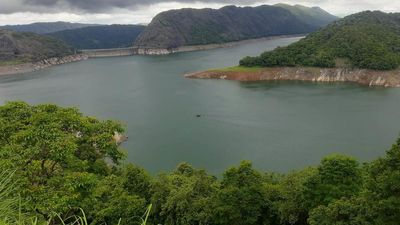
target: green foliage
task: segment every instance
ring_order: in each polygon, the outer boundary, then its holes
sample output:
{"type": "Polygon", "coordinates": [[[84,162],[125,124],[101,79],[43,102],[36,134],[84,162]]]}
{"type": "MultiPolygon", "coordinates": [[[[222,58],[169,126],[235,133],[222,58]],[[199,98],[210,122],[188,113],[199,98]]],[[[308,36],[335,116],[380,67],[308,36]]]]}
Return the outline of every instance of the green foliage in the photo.
{"type": "Polygon", "coordinates": [[[61,41],[47,36],[40,35],[32,33],[22,33],[5,30],[0,30],[0,59],[3,65],[21,63],[31,62],[35,62],[50,58],[57,57],[61,57],[69,55],[73,53],[71,48],[61,41]]]}
{"type": "Polygon", "coordinates": [[[217,224],[227,224],[246,225],[259,224],[263,223],[263,217],[268,210],[268,201],[265,201],[266,195],[263,185],[263,180],[261,174],[257,171],[253,169],[250,162],[245,161],[240,164],[240,167],[234,167],[227,170],[224,174],[220,190],[216,199],[216,207],[215,211],[217,224]]]}
{"type": "MultiPolygon", "coordinates": [[[[123,183],[124,183],[123,178],[115,175],[111,175],[101,180],[93,192],[94,201],[90,202],[93,207],[90,214],[94,224],[116,224],[120,222],[123,224],[135,224],[139,225],[141,223],[139,219],[146,208],[146,199],[136,194],[130,194],[129,190],[125,189],[123,183]]],[[[90,204],[85,207],[91,209],[90,204]]]]}
{"type": "Polygon", "coordinates": [[[4,171],[0,173],[0,223],[1,221],[5,222],[16,219],[15,217],[17,214],[18,199],[17,197],[12,195],[13,189],[14,189],[13,172],[8,171],[4,171]]]}
{"type": "Polygon", "coordinates": [[[150,191],[152,183],[152,179],[148,173],[143,169],[134,165],[130,164],[128,164],[122,168],[120,174],[119,172],[119,176],[121,176],[122,180],[122,184],[125,190],[126,190],[131,194],[135,194],[145,199],[150,199],[151,195],[151,191],[150,191]]]}
{"type": "Polygon", "coordinates": [[[11,102],[0,107],[0,170],[5,172],[0,173],[0,224],[74,224],[78,225],[97,224],[160,224],[183,225],[191,224],[242,225],[274,224],[291,225],[328,225],[332,224],[347,225],[397,225],[400,218],[400,138],[384,156],[370,163],[360,165],[356,159],[341,155],[332,155],[323,159],[317,167],[312,167],[286,174],[262,173],[253,168],[251,162],[243,161],[239,166],[227,169],[220,180],[202,170],[196,169],[187,163],[183,163],[170,173],[152,177],[144,170],[132,164],[121,165],[123,154],[113,138],[114,132],[123,132],[121,124],[110,121],[100,121],[94,118],[84,116],[75,108],[63,108],[53,105],[42,105],[32,106],[22,102],[11,102]],[[12,167],[14,173],[9,172],[12,167]]]}
{"type": "Polygon", "coordinates": [[[323,159],[317,168],[308,168],[301,171],[291,173],[284,177],[279,183],[279,193],[280,197],[273,203],[281,223],[286,224],[308,224],[307,221],[311,212],[314,212],[314,217],[324,211],[320,208],[343,198],[350,198],[356,196],[360,193],[362,185],[362,178],[361,169],[357,161],[353,158],[341,155],[332,155],[323,159]],[[321,210],[316,212],[312,211],[317,208],[321,210]]]}
{"type": "Polygon", "coordinates": [[[365,197],[368,203],[375,213],[374,221],[378,224],[396,225],[400,219],[400,138],[387,153],[385,158],[382,158],[375,161],[367,168],[367,175],[368,173],[365,197]]]}
{"type": "Polygon", "coordinates": [[[337,19],[336,17],[318,8],[310,8],[302,6],[288,6],[276,5],[272,6],[266,5],[255,7],[246,7],[226,6],[220,9],[189,9],[171,10],[158,14],[140,35],[135,42],[135,46],[143,47],[172,48],[194,45],[217,44],[248,39],[282,35],[304,34],[311,32],[337,19]]]}
{"type": "Polygon", "coordinates": [[[366,184],[360,192],[352,197],[345,198],[332,202],[326,206],[319,206],[312,210],[309,220],[311,225],[345,224],[356,225],[373,225],[377,224],[394,225],[400,221],[400,145],[400,138],[394,146],[387,153],[385,158],[378,159],[367,165],[364,169],[366,176],[366,184]]]}
{"type": "Polygon", "coordinates": [[[308,212],[309,208],[307,206],[306,198],[304,194],[307,189],[306,183],[313,177],[317,174],[317,168],[307,168],[300,171],[292,172],[285,176],[279,183],[279,187],[280,197],[274,204],[277,214],[280,219],[280,223],[285,224],[306,224],[308,216],[308,212]]]}
{"type": "Polygon", "coordinates": [[[284,66],[330,67],[341,66],[336,64],[338,59],[347,59],[352,67],[380,70],[389,70],[398,68],[400,64],[400,24],[399,22],[400,14],[388,14],[376,11],[372,12],[368,11],[352,15],[333,23],[322,29],[309,35],[298,42],[282,48],[278,48],[273,51],[264,53],[257,57],[245,57],[238,63],[242,66],[252,67],[254,66],[271,67],[284,66]]]}
{"type": "Polygon", "coordinates": [[[310,225],[329,225],[333,224],[342,225],[371,225],[376,224],[372,215],[365,206],[365,202],[360,199],[349,199],[351,200],[343,199],[335,201],[327,206],[319,206],[311,211],[309,220],[308,221],[310,225]]]}
{"type": "Polygon", "coordinates": [[[88,24],[76,23],[64,22],[60,21],[58,22],[41,22],[28,24],[18,25],[12,25],[0,26],[0,29],[4,29],[11,30],[18,32],[30,32],[40,34],[44,34],[51,33],[63,30],[74,29],[91,26],[99,26],[95,24],[88,24]]]}
{"type": "Polygon", "coordinates": [[[349,198],[356,195],[361,190],[363,179],[362,181],[361,170],[356,159],[341,155],[332,155],[323,159],[317,169],[317,173],[309,178],[305,184],[306,188],[304,194],[306,203],[309,208],[313,208],[320,205],[326,205],[336,200],[343,198],[349,198]]]}
{"type": "Polygon", "coordinates": [[[213,213],[211,207],[213,197],[218,189],[218,184],[216,178],[208,175],[204,170],[197,170],[185,162],[177,167],[175,171],[168,175],[162,174],[153,185],[152,190],[153,191],[152,202],[155,207],[154,211],[155,223],[180,225],[191,224],[210,224],[213,213]]]}
{"type": "Polygon", "coordinates": [[[47,34],[47,35],[61,40],[73,47],[79,49],[98,49],[115,48],[128,47],[132,46],[134,41],[140,33],[144,30],[145,26],[139,25],[106,25],[102,26],[92,26],[74,29],[65,30],[47,34]]]}
{"type": "Polygon", "coordinates": [[[118,164],[124,155],[119,149],[113,137],[114,132],[123,132],[123,129],[119,123],[108,121],[100,121],[96,119],[82,116],[75,108],[63,108],[53,105],[45,105],[31,106],[22,102],[12,102],[0,107],[0,170],[12,168],[16,170],[15,174],[21,193],[22,200],[28,202],[23,208],[28,211],[35,211],[42,215],[44,219],[50,218],[52,212],[67,212],[71,206],[78,206],[95,188],[99,178],[110,173],[112,165],[107,165],[106,160],[118,164]]]}
{"type": "Polygon", "coordinates": [[[288,10],[295,15],[301,20],[307,23],[311,24],[315,26],[320,26],[322,27],[337,19],[339,19],[338,18],[332,15],[327,14],[327,12],[322,9],[318,7],[313,7],[311,8],[300,5],[296,5],[292,6],[293,5],[283,4],[279,4],[274,5],[288,10]]]}

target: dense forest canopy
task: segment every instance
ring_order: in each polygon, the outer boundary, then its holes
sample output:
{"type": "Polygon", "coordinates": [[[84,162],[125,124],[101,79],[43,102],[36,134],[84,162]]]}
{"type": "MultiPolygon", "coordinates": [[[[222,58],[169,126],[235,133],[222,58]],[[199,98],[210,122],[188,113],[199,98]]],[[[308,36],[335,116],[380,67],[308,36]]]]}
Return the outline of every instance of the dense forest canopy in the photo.
{"type": "Polygon", "coordinates": [[[65,30],[47,34],[50,36],[61,40],[73,47],[79,49],[99,49],[114,48],[129,47],[133,45],[133,43],[140,33],[144,30],[145,26],[141,25],[105,25],[101,26],[92,26],[74,29],[65,30]]]}
{"type": "Polygon", "coordinates": [[[380,70],[389,70],[398,68],[400,65],[400,13],[386,13],[378,11],[366,11],[346,17],[329,25],[299,41],[286,47],[281,47],[269,52],[265,52],[257,57],[245,57],[240,61],[240,65],[249,67],[258,66],[262,67],[299,66],[322,67],[350,67],[380,70]]]}
{"type": "Polygon", "coordinates": [[[338,18],[319,8],[310,8],[298,5],[294,6],[280,4],[271,6],[265,5],[254,7],[237,7],[232,5],[223,7],[219,9],[192,9],[188,8],[184,9],[166,11],[159,14],[154,17],[151,22],[139,36],[135,42],[135,46],[153,48],[174,48],[182,46],[195,45],[216,44],[255,38],[259,38],[280,35],[289,35],[310,33],[338,18]]]}
{"type": "Polygon", "coordinates": [[[113,138],[115,132],[123,133],[123,127],[116,121],[102,121],[82,115],[76,108],[62,108],[55,105],[40,105],[34,106],[21,102],[10,102],[0,107],[0,172],[0,213],[0,224],[29,224],[32,218],[37,218],[39,224],[53,218],[57,212],[65,220],[80,212],[79,207],[85,210],[88,224],[140,224],[140,219],[149,204],[154,205],[148,220],[150,224],[189,225],[258,225],[262,224],[301,225],[319,225],[346,224],[363,225],[374,224],[397,225],[400,220],[400,138],[384,156],[367,164],[362,164],[354,158],[342,155],[331,155],[326,157],[316,166],[284,174],[257,171],[248,160],[226,170],[220,180],[204,170],[197,169],[186,163],[181,163],[173,172],[152,176],[144,170],[132,164],[123,163],[124,153],[113,138]]]}

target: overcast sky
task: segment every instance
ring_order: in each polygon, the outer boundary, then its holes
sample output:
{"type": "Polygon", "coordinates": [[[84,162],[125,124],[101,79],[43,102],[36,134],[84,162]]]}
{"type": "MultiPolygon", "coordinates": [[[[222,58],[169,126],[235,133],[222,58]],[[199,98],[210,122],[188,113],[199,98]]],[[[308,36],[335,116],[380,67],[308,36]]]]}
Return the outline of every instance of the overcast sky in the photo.
{"type": "Polygon", "coordinates": [[[287,3],[290,4],[301,4],[307,6],[318,6],[335,15],[342,16],[365,10],[380,10],[388,12],[400,12],[400,4],[399,0],[234,0],[232,1],[224,0],[142,0],[0,0],[0,25],[11,24],[24,24],[36,22],[49,22],[60,21],[107,24],[126,24],[149,23],[152,17],[162,11],[187,7],[196,8],[218,8],[225,5],[254,6],[265,4],[287,3]]]}

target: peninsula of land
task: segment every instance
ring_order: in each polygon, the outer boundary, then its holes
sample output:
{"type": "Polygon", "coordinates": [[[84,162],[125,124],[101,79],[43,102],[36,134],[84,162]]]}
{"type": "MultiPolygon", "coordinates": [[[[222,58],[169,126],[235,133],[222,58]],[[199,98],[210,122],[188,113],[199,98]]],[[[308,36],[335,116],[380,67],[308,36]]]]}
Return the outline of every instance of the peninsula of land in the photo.
{"type": "Polygon", "coordinates": [[[400,87],[400,69],[383,71],[363,69],[333,68],[300,67],[284,67],[262,68],[231,67],[233,68],[220,69],[198,72],[184,75],[186,78],[209,79],[235,80],[240,81],[298,81],[321,82],[350,82],[368,86],[395,87],[400,87]]]}
{"type": "Polygon", "coordinates": [[[286,47],[279,47],[272,51],[267,51],[256,57],[245,57],[239,62],[240,66],[229,68],[206,71],[185,75],[189,78],[195,78],[224,79],[245,81],[291,80],[321,82],[354,82],[364,85],[390,87],[400,87],[400,13],[386,13],[378,11],[366,11],[354,14],[337,21],[318,31],[310,34],[306,37],[286,47]]]}

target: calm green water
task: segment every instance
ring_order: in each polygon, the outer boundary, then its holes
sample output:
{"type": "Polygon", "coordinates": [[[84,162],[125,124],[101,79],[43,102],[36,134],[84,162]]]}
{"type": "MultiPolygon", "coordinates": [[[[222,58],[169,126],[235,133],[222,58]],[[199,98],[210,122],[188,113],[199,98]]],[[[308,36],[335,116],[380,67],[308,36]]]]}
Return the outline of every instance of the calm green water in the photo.
{"type": "Polygon", "coordinates": [[[204,69],[234,65],[243,55],[256,55],[265,50],[290,43],[298,39],[292,38],[253,43],[230,48],[155,57],[142,56],[96,59],[60,66],[37,72],[18,76],[0,77],[0,102],[11,100],[23,100],[32,103],[54,103],[65,106],[77,106],[86,114],[106,119],[117,119],[126,124],[129,137],[129,141],[124,146],[128,153],[128,160],[144,167],[153,173],[174,168],[179,162],[186,161],[198,167],[207,169],[216,174],[244,159],[251,160],[258,169],[278,171],[287,171],[318,163],[322,157],[334,152],[345,153],[367,161],[385,153],[398,136],[400,129],[400,89],[369,88],[346,84],[278,83],[242,83],[233,81],[201,80],[191,80],[183,78],[183,74],[204,69]],[[202,118],[196,118],[195,114],[201,114],[202,118]]]}

